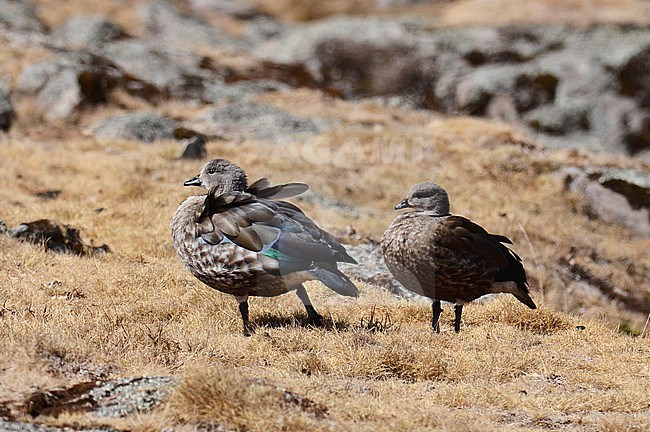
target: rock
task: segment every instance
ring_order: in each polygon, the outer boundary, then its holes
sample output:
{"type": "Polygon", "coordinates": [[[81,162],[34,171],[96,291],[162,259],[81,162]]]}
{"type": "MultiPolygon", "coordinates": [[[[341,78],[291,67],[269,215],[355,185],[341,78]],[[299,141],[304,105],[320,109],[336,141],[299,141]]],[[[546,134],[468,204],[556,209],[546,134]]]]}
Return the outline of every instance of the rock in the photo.
{"type": "Polygon", "coordinates": [[[248,40],[254,43],[261,43],[278,36],[287,30],[287,25],[281,22],[266,16],[260,16],[248,21],[245,28],[245,34],[248,40]]]}
{"type": "Polygon", "coordinates": [[[100,121],[91,127],[94,134],[97,138],[110,139],[115,138],[142,141],[142,142],[149,143],[160,140],[171,140],[176,138],[176,133],[180,126],[176,121],[150,112],[141,112],[139,113],[127,114],[113,117],[100,121]]]}
{"type": "Polygon", "coordinates": [[[441,0],[375,0],[376,7],[380,9],[393,9],[398,7],[411,6],[420,4],[433,3],[441,2],[441,0]]]}
{"type": "Polygon", "coordinates": [[[53,200],[59,197],[63,190],[59,189],[50,189],[34,193],[33,195],[43,200],[53,200]]]}
{"type": "Polygon", "coordinates": [[[68,388],[34,392],[24,403],[25,410],[32,416],[47,415],[57,417],[65,413],[87,413],[100,418],[119,418],[135,413],[141,413],[150,411],[159,405],[166,398],[177,382],[177,378],[166,376],[154,376],[152,377],[143,377],[125,378],[107,381],[93,381],[81,383],[68,388]]]}
{"type": "Polygon", "coordinates": [[[410,299],[427,299],[405,289],[394,278],[386,266],[383,257],[379,244],[373,243],[366,243],[368,244],[350,245],[345,245],[346,250],[360,265],[355,265],[343,263],[339,263],[339,268],[346,273],[358,279],[376,286],[381,287],[399,296],[410,299]]]}
{"type": "Polygon", "coordinates": [[[55,120],[68,118],[80,108],[106,102],[109,93],[116,88],[121,88],[133,96],[140,97],[150,101],[158,101],[167,97],[167,93],[149,82],[141,80],[122,70],[108,59],[88,52],[79,51],[77,52],[62,52],[55,59],[30,65],[24,69],[18,79],[17,92],[22,96],[35,97],[37,106],[47,120],[55,120]]]}
{"type": "Polygon", "coordinates": [[[43,25],[36,16],[34,8],[28,1],[20,0],[0,0],[0,24],[7,27],[8,29],[16,31],[35,32],[43,32],[45,29],[43,25]]]}
{"type": "Polygon", "coordinates": [[[621,169],[611,169],[603,171],[595,171],[590,174],[590,177],[595,177],[599,184],[615,192],[623,195],[631,206],[636,209],[646,208],[650,210],[650,173],[636,170],[619,168],[621,169]]]}
{"type": "Polygon", "coordinates": [[[184,148],[178,159],[201,159],[206,158],[207,154],[205,146],[205,140],[201,136],[197,135],[193,137],[183,140],[184,148]]]}
{"type": "Polygon", "coordinates": [[[212,135],[222,135],[247,139],[269,139],[278,142],[285,140],[293,139],[298,135],[308,135],[320,133],[326,126],[326,122],[295,116],[277,108],[264,104],[243,100],[221,107],[215,108],[199,120],[203,125],[204,133],[212,135]]]}
{"type": "Polygon", "coordinates": [[[198,46],[212,46],[236,48],[242,48],[246,46],[244,39],[230,36],[223,30],[207,23],[197,16],[182,15],[170,2],[160,1],[162,2],[151,2],[143,6],[140,11],[147,31],[146,35],[157,43],[184,48],[194,48],[198,46]]]}
{"type": "Polygon", "coordinates": [[[106,44],[98,51],[124,71],[145,82],[153,84],[162,93],[166,93],[173,97],[187,99],[202,100],[206,86],[206,82],[213,78],[199,67],[202,61],[202,57],[191,53],[169,50],[153,45],[148,45],[137,40],[122,40],[106,44]]]}
{"type": "Polygon", "coordinates": [[[597,25],[586,29],[553,25],[524,25],[501,27],[453,28],[429,31],[413,21],[406,24],[398,21],[373,18],[332,18],[309,24],[286,26],[265,42],[261,42],[254,52],[259,57],[285,65],[303,62],[322,87],[336,87],[347,97],[381,97],[388,101],[398,97],[407,106],[424,107],[445,112],[488,116],[528,125],[553,145],[572,147],[587,145],[591,150],[643,155],[650,153],[650,30],[644,27],[597,25]]]}
{"type": "Polygon", "coordinates": [[[476,67],[488,65],[525,63],[533,60],[544,54],[556,50],[561,43],[564,29],[556,26],[510,26],[501,28],[475,27],[452,29],[444,29],[433,33],[432,37],[421,39],[421,43],[429,46],[422,49],[427,50],[432,50],[433,55],[445,52],[457,54],[472,67],[476,67]]]}
{"type": "Polygon", "coordinates": [[[75,48],[96,48],[108,42],[117,40],[127,36],[121,27],[101,16],[93,15],[76,15],[52,32],[52,37],[58,42],[64,45],[75,48]]]}
{"type": "MultiPolygon", "coordinates": [[[[53,60],[35,64],[27,67],[20,76],[17,89],[24,94],[37,96],[38,107],[48,121],[69,117],[84,101],[84,93],[79,78],[85,70],[79,63],[60,58],[53,60]]],[[[103,98],[106,94],[100,94],[98,98],[103,98]]]]}
{"type": "Polygon", "coordinates": [[[534,70],[512,65],[481,67],[460,80],[456,89],[456,107],[462,112],[475,115],[482,115],[486,113],[489,102],[498,94],[508,94],[514,102],[515,106],[519,112],[524,112],[554,101],[557,87],[559,80],[555,75],[544,72],[539,72],[534,70]]]}
{"type": "Polygon", "coordinates": [[[592,104],[589,113],[589,121],[592,126],[590,132],[599,137],[601,149],[623,152],[626,150],[624,139],[632,133],[628,120],[636,111],[636,105],[632,99],[620,96],[612,92],[607,92],[597,96],[592,100],[592,104]]]}
{"type": "MultiPolygon", "coordinates": [[[[65,427],[62,428],[42,425],[33,423],[20,422],[8,420],[4,420],[0,418],[0,430],[4,432],[71,432],[72,429],[65,427]]],[[[74,432],[119,432],[114,429],[108,429],[103,427],[98,429],[81,429],[75,428],[74,432]]]]}
{"type": "Polygon", "coordinates": [[[586,131],[590,129],[590,123],[588,114],[589,107],[582,103],[578,103],[559,106],[555,105],[544,105],[526,113],[524,120],[531,127],[537,131],[553,135],[563,135],[573,131],[586,131]]]}
{"type": "Polygon", "coordinates": [[[490,118],[496,119],[507,122],[514,123],[519,122],[519,114],[514,101],[510,96],[502,94],[496,94],[491,99],[486,108],[486,115],[490,118]]]}
{"type": "Polygon", "coordinates": [[[0,86],[0,131],[8,132],[15,118],[15,112],[12,105],[8,92],[4,90],[2,86],[0,86]]]}
{"type": "Polygon", "coordinates": [[[250,19],[259,15],[255,5],[248,1],[244,0],[190,0],[189,4],[192,9],[199,11],[212,11],[230,15],[236,18],[243,19],[250,19]]]}
{"type": "Polygon", "coordinates": [[[620,85],[619,90],[621,94],[635,98],[642,107],[650,108],[650,46],[624,65],[618,72],[618,77],[620,85]]]}
{"type": "Polygon", "coordinates": [[[55,120],[69,117],[76,110],[85,104],[92,105],[106,101],[108,92],[121,81],[120,72],[111,65],[92,55],[79,53],[80,54],[61,54],[56,59],[30,65],[19,76],[17,90],[21,95],[35,96],[38,107],[42,112],[47,120],[55,120]]]}
{"type": "Polygon", "coordinates": [[[632,155],[636,155],[642,152],[648,152],[650,149],[650,109],[646,109],[644,110],[635,110],[627,113],[624,120],[626,128],[625,134],[623,138],[623,142],[628,153],[632,155]]]}
{"type": "MultiPolygon", "coordinates": [[[[305,63],[315,75],[319,75],[320,70],[329,66],[318,57],[328,52],[322,48],[326,45],[331,47],[337,42],[356,48],[363,46],[371,47],[377,55],[386,50],[394,50],[398,47],[403,47],[412,43],[406,29],[400,24],[392,20],[369,18],[336,18],[320,21],[311,25],[302,26],[287,30],[273,40],[259,46],[255,51],[258,57],[280,63],[305,63]]],[[[343,47],[339,47],[340,51],[349,51],[343,47]]]]}
{"type": "Polygon", "coordinates": [[[644,237],[650,237],[650,173],[626,169],[614,169],[608,170],[594,169],[583,170],[578,168],[570,168],[562,171],[568,189],[581,195],[585,201],[588,210],[591,216],[609,223],[615,223],[624,226],[637,235],[644,237]]]}
{"type": "Polygon", "coordinates": [[[348,97],[357,96],[386,96],[397,95],[424,99],[427,92],[436,74],[432,68],[434,63],[421,52],[418,39],[401,24],[393,20],[370,18],[333,18],[295,29],[280,32],[278,36],[261,45],[255,52],[262,58],[276,63],[295,64],[304,64],[312,75],[322,83],[321,87],[332,87],[348,97]]]}
{"type": "Polygon", "coordinates": [[[0,233],[8,234],[12,237],[43,246],[46,251],[51,251],[61,253],[72,253],[81,256],[103,254],[111,251],[107,244],[97,247],[85,244],[82,239],[78,229],[66,224],[57,221],[45,219],[35,221],[21,224],[12,229],[8,229],[4,223],[0,219],[0,233]]]}

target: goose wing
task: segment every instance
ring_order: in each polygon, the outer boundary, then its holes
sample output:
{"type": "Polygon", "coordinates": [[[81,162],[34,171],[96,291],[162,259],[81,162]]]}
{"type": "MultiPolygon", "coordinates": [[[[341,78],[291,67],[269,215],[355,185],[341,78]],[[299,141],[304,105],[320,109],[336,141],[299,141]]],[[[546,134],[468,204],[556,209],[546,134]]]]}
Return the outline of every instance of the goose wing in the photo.
{"type": "MultiPolygon", "coordinates": [[[[205,243],[216,246],[225,242],[231,243],[258,254],[258,258],[262,263],[265,271],[280,274],[286,274],[296,271],[307,270],[313,267],[315,263],[326,262],[335,263],[340,261],[355,262],[347,253],[341,244],[329,234],[321,229],[296,206],[287,202],[261,198],[248,192],[233,192],[219,195],[210,192],[206,197],[203,211],[196,220],[197,228],[196,233],[205,243]]],[[[273,192],[272,196],[278,196],[278,192],[273,192]]],[[[279,193],[285,193],[285,188],[279,193]]]]}

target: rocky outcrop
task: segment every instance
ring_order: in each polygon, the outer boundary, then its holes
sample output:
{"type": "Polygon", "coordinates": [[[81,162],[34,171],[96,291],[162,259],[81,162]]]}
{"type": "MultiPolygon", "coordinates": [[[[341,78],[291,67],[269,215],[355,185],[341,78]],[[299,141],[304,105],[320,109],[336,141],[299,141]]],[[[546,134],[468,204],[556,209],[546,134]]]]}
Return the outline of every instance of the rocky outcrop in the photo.
{"type": "Polygon", "coordinates": [[[34,8],[30,2],[23,0],[0,0],[0,25],[5,26],[10,30],[32,32],[42,32],[46,29],[44,26],[36,16],[34,8]]]}
{"type": "Polygon", "coordinates": [[[144,21],[146,32],[145,37],[151,40],[155,40],[158,44],[162,43],[168,46],[175,46],[180,48],[191,49],[200,46],[206,47],[210,46],[224,48],[243,48],[247,45],[244,39],[231,36],[221,29],[204,21],[200,16],[193,16],[182,14],[174,7],[172,2],[152,2],[142,7],[140,13],[144,21]]]}
{"type": "Polygon", "coordinates": [[[15,118],[15,112],[13,106],[11,102],[9,93],[7,88],[0,83],[0,131],[6,132],[10,129],[13,122],[15,118]]]}
{"type": "Polygon", "coordinates": [[[154,44],[150,45],[134,39],[126,39],[104,45],[99,52],[126,72],[144,81],[151,83],[162,92],[166,92],[175,97],[201,99],[205,88],[205,78],[199,66],[201,62],[201,57],[191,53],[176,53],[154,44]]]}
{"type": "Polygon", "coordinates": [[[259,139],[270,139],[277,142],[302,136],[315,134],[320,132],[326,128],[327,122],[292,115],[282,110],[265,104],[244,100],[221,107],[215,108],[197,121],[196,127],[206,134],[242,139],[248,138],[259,139]]]}
{"type": "Polygon", "coordinates": [[[336,18],[285,31],[261,45],[255,52],[262,58],[282,63],[305,63],[320,80],[341,89],[347,96],[399,96],[412,105],[446,112],[486,116],[497,116],[526,125],[553,145],[578,147],[588,142],[593,149],[632,154],[648,153],[650,146],[650,33],[647,29],[618,26],[597,26],[587,29],[552,26],[526,26],[499,28],[465,28],[428,31],[392,20],[336,18]],[[513,109],[505,109],[504,101],[513,109]]]}
{"type": "Polygon", "coordinates": [[[98,48],[108,42],[114,41],[125,37],[126,35],[124,31],[121,27],[101,16],[93,15],[83,16],[74,16],[52,32],[52,37],[59,43],[66,46],[74,48],[98,48]]]}
{"type": "Polygon", "coordinates": [[[43,115],[45,119],[51,121],[67,118],[85,106],[91,106],[106,102],[109,94],[114,88],[121,88],[134,95],[150,100],[163,98],[167,96],[150,83],[135,78],[122,70],[110,61],[102,57],[84,52],[69,52],[61,54],[55,59],[33,64],[24,69],[18,79],[17,92],[20,96],[34,98],[36,102],[35,106],[43,115]]]}
{"type": "Polygon", "coordinates": [[[569,168],[563,170],[564,179],[567,189],[579,194],[584,200],[590,216],[601,219],[606,222],[619,224],[625,226],[638,236],[650,237],[650,173],[627,169],[602,169],[594,168],[585,170],[577,168],[569,168]]]}
{"type": "Polygon", "coordinates": [[[122,139],[133,140],[149,143],[161,140],[172,140],[181,136],[184,130],[180,127],[179,123],[174,120],[149,112],[142,112],[111,117],[101,121],[92,126],[92,130],[94,135],[99,138],[106,139],[118,138],[122,139]]]}

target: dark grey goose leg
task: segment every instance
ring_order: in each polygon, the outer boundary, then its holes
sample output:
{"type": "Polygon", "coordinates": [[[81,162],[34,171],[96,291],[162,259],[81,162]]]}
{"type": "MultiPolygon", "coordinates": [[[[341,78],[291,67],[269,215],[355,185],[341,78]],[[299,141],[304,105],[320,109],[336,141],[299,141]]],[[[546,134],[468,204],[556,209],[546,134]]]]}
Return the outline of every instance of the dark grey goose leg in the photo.
{"type": "Polygon", "coordinates": [[[432,320],[432,326],[433,330],[437,333],[440,333],[440,326],[439,321],[442,310],[440,301],[434,300],[432,304],[433,317],[432,320]]]}
{"type": "Polygon", "coordinates": [[[323,318],[315,309],[312,305],[310,299],[306,290],[301,283],[296,290],[297,295],[304,305],[308,316],[308,320],[310,324],[317,326],[323,326],[323,318]]]}
{"type": "Polygon", "coordinates": [[[461,304],[457,304],[454,306],[455,318],[454,329],[456,333],[460,332],[460,328],[461,320],[463,305],[461,304]]]}
{"type": "Polygon", "coordinates": [[[243,336],[250,337],[252,333],[249,320],[249,309],[247,300],[247,296],[242,302],[238,298],[239,304],[239,310],[242,318],[243,324],[243,336]]]}

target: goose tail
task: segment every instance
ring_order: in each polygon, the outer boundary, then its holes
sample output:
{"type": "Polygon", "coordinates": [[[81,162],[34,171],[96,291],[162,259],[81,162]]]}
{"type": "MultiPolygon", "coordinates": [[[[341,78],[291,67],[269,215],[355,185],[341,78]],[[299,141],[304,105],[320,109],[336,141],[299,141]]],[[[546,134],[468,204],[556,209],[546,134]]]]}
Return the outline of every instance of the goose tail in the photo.
{"type": "Polygon", "coordinates": [[[310,270],[310,273],[325,285],[340,295],[352,297],[358,297],[358,290],[357,288],[348,277],[337,269],[325,269],[318,267],[310,270]]]}

